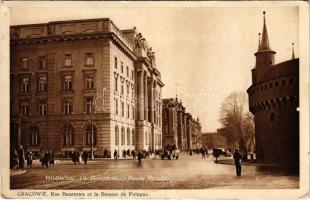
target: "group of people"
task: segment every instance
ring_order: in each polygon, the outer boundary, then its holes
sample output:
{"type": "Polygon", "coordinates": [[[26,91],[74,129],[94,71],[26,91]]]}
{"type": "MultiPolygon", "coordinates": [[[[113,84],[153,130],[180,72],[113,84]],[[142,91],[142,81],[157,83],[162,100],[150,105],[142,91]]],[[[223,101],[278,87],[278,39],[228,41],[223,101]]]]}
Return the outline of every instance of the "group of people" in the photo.
{"type": "Polygon", "coordinates": [[[89,155],[90,153],[85,150],[82,153],[82,155],[78,150],[74,150],[76,151],[73,151],[71,155],[73,163],[76,165],[77,164],[81,164],[82,160],[83,160],[85,165],[87,165],[87,160],[89,159],[90,155],[89,155]]]}
{"type": "Polygon", "coordinates": [[[53,152],[46,149],[42,151],[41,150],[40,156],[40,160],[42,168],[48,168],[50,164],[51,165],[54,165],[55,163],[54,158],[54,154],[53,152]]]}
{"type": "MultiPolygon", "coordinates": [[[[149,158],[149,156],[151,156],[154,152],[156,157],[156,152],[152,151],[153,150],[148,151],[144,150],[134,151],[136,150],[131,150],[131,152],[128,148],[128,150],[123,150],[122,153],[122,157],[124,158],[128,158],[132,157],[134,159],[138,159],[139,163],[140,163],[143,158],[149,158]]],[[[115,148],[113,155],[113,156],[116,161],[119,157],[119,154],[117,150],[115,148]]]]}
{"type": "Polygon", "coordinates": [[[206,155],[208,158],[208,149],[204,147],[203,146],[200,150],[201,155],[202,153],[202,158],[206,158],[206,155]]]}
{"type": "MultiPolygon", "coordinates": [[[[33,165],[33,161],[37,154],[34,153],[30,151],[25,151],[22,145],[19,145],[19,147],[11,151],[10,162],[10,168],[13,169],[18,169],[23,171],[24,170],[25,162],[27,162],[27,166],[31,169],[33,165]]],[[[50,164],[54,164],[54,156],[53,152],[46,149],[44,150],[42,150],[40,154],[40,161],[43,169],[44,167],[47,168],[50,164]]]]}
{"type": "Polygon", "coordinates": [[[15,149],[14,148],[11,152],[10,161],[10,167],[11,169],[15,169],[18,170],[18,169],[23,171],[24,170],[25,158],[26,160],[25,155],[24,149],[22,145],[19,145],[19,147],[15,149]]]}

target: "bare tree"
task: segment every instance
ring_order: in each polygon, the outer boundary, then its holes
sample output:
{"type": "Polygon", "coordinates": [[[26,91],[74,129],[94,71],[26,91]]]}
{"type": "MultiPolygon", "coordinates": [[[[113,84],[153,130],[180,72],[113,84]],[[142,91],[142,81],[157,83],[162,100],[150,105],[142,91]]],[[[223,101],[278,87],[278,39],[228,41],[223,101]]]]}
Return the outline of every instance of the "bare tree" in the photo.
{"type": "Polygon", "coordinates": [[[255,144],[254,139],[254,128],[253,117],[251,113],[247,111],[247,99],[244,93],[233,92],[228,96],[224,100],[221,105],[220,114],[220,122],[222,123],[223,127],[227,129],[231,135],[231,142],[230,146],[241,149],[241,152],[246,153],[250,150],[252,150],[255,144]]]}

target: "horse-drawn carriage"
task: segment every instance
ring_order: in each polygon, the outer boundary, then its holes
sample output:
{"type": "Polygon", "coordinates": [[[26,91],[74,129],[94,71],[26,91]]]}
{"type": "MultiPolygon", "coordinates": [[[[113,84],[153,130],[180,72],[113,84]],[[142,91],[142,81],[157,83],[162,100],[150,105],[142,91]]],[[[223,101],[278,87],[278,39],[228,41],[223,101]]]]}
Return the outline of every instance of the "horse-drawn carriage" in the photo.
{"type": "Polygon", "coordinates": [[[167,145],[163,151],[161,155],[161,159],[164,160],[165,158],[169,160],[170,160],[174,158],[174,159],[178,160],[180,151],[177,149],[175,145],[171,146],[167,145]]]}

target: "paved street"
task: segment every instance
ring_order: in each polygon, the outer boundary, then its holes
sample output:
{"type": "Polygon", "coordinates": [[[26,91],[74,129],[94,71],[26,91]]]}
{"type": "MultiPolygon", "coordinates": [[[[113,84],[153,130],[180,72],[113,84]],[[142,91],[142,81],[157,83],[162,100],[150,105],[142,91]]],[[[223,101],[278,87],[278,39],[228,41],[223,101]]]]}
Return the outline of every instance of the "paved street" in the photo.
{"type": "Polygon", "coordinates": [[[42,169],[37,162],[32,169],[26,168],[27,172],[19,175],[11,176],[11,188],[14,189],[107,189],[191,189],[216,188],[247,188],[251,189],[276,188],[299,188],[299,177],[282,172],[274,172],[261,170],[256,166],[243,166],[241,178],[235,175],[235,167],[232,165],[218,164],[214,163],[214,158],[211,156],[203,160],[199,155],[188,156],[182,154],[179,160],[169,160],[151,159],[143,160],[141,164],[134,160],[99,160],[89,161],[88,165],[74,165],[68,160],[62,160],[54,166],[51,166],[47,169],[42,169]]]}

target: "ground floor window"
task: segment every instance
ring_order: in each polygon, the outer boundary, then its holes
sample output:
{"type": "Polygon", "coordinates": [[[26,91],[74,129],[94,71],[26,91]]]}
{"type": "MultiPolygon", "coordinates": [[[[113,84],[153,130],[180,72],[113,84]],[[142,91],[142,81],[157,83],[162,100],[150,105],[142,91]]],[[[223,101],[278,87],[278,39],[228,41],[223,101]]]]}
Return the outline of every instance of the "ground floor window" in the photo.
{"type": "Polygon", "coordinates": [[[89,125],[86,130],[86,145],[96,145],[96,139],[97,133],[96,135],[97,131],[96,128],[93,124],[92,126],[90,125],[89,125]]]}
{"type": "Polygon", "coordinates": [[[73,129],[72,125],[68,124],[66,124],[63,128],[62,132],[63,138],[63,146],[68,147],[70,147],[74,145],[74,138],[73,129]]]}
{"type": "Polygon", "coordinates": [[[39,128],[36,126],[32,127],[31,126],[30,131],[28,137],[28,145],[31,146],[39,146],[39,128]]]}

